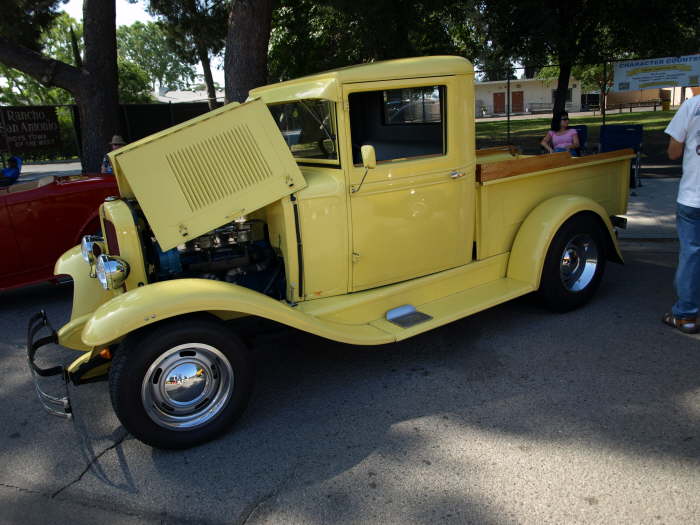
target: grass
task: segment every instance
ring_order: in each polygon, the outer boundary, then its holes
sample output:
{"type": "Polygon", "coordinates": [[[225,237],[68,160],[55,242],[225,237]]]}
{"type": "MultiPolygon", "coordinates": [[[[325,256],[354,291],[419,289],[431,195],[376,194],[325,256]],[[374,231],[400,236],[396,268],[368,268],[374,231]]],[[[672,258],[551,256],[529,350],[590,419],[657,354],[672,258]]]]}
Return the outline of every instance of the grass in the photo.
{"type": "MultiPolygon", "coordinates": [[[[671,111],[649,111],[647,112],[619,113],[609,113],[606,117],[606,124],[642,124],[644,128],[644,136],[642,150],[643,163],[667,162],[665,152],[668,142],[668,138],[664,130],[675,113],[671,111]]],[[[511,120],[511,142],[520,147],[524,153],[531,154],[541,153],[539,144],[549,128],[551,121],[550,117],[533,119],[511,120]]],[[[476,121],[476,133],[477,147],[482,148],[507,144],[507,121],[498,121],[482,122],[476,121]]],[[[588,125],[588,144],[589,150],[595,149],[599,141],[599,130],[602,123],[602,116],[573,117],[570,125],[588,125]]]]}

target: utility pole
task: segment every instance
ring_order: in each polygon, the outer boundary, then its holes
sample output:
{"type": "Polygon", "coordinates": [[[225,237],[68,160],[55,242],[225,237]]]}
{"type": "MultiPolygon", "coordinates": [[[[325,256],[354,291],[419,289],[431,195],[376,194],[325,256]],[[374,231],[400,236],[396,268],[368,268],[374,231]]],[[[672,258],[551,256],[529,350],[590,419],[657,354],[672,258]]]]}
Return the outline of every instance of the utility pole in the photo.
{"type": "Polygon", "coordinates": [[[507,81],[507,95],[506,99],[507,119],[507,144],[510,145],[511,143],[511,126],[510,122],[511,106],[511,96],[510,73],[510,65],[509,63],[506,71],[507,81]]]}
{"type": "Polygon", "coordinates": [[[605,125],[606,115],[607,93],[607,87],[608,83],[607,74],[607,60],[604,60],[603,65],[603,87],[602,92],[600,96],[601,100],[601,110],[603,125],[605,125]]]}

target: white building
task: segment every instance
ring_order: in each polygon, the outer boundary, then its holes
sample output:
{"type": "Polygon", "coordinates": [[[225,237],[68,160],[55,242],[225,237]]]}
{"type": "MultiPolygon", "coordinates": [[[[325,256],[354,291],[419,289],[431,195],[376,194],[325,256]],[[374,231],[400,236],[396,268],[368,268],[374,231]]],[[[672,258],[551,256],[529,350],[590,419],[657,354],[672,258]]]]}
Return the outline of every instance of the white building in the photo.
{"type": "MultiPolygon", "coordinates": [[[[510,80],[510,94],[511,114],[519,114],[543,112],[551,112],[554,100],[554,94],[557,84],[557,80],[529,79],[510,80]]],[[[478,116],[506,114],[507,81],[487,81],[485,82],[475,82],[475,114],[478,116]]],[[[581,83],[575,79],[570,78],[566,106],[567,111],[580,111],[581,105],[581,83]]]]}
{"type": "MultiPolygon", "coordinates": [[[[169,103],[170,102],[174,103],[189,102],[207,102],[208,99],[206,91],[168,91],[162,90],[153,94],[153,97],[159,102],[169,103]]],[[[222,102],[224,98],[224,90],[216,90],[217,101],[222,102]]]]}

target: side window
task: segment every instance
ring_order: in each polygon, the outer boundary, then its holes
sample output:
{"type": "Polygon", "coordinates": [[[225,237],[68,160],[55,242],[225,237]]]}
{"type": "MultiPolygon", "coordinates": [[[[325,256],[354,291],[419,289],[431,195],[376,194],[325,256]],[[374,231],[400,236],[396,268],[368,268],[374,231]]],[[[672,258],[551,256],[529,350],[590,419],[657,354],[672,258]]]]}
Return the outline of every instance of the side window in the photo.
{"type": "Polygon", "coordinates": [[[271,113],[294,157],[298,159],[324,159],[337,160],[337,153],[335,127],[335,120],[332,102],[325,100],[317,100],[309,99],[290,103],[274,104],[267,107],[271,113]]]}
{"type": "Polygon", "coordinates": [[[425,156],[442,155],[446,153],[445,107],[446,97],[446,86],[428,86],[402,89],[353,93],[349,95],[351,133],[354,165],[361,163],[361,145],[374,145],[377,161],[393,161],[425,156]]]}

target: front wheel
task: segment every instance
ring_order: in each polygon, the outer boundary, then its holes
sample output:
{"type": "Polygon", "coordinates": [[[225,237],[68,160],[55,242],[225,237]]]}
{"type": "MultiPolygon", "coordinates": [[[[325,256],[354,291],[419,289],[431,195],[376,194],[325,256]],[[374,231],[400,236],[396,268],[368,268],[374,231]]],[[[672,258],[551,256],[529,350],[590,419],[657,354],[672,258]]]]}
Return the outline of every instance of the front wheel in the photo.
{"type": "Polygon", "coordinates": [[[242,413],[246,406],[252,390],[253,368],[246,349],[226,325],[217,320],[203,317],[167,322],[145,334],[136,333],[126,339],[114,357],[109,378],[111,399],[115,412],[123,425],[134,436],[145,443],[158,448],[182,449],[206,442],[223,433],[242,413]]]}
{"type": "Polygon", "coordinates": [[[542,272],[539,294],[547,307],[555,311],[564,312],[580,307],[590,300],[599,286],[605,268],[606,258],[602,229],[592,216],[578,215],[573,217],[563,224],[553,239],[548,250],[542,272]]]}

